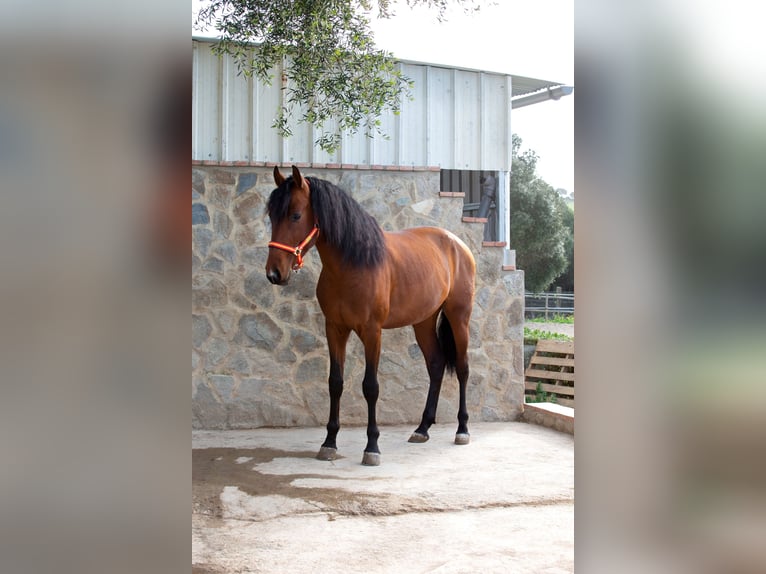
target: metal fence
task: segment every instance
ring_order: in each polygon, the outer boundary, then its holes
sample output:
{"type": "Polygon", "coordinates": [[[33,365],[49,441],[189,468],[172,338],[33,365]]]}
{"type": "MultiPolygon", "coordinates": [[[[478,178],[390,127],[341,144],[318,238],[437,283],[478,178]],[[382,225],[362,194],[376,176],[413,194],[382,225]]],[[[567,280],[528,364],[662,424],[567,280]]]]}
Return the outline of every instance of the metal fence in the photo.
{"type": "Polygon", "coordinates": [[[565,315],[574,314],[574,293],[557,292],[535,293],[525,293],[525,318],[531,319],[541,317],[548,319],[558,315],[565,315]]]}

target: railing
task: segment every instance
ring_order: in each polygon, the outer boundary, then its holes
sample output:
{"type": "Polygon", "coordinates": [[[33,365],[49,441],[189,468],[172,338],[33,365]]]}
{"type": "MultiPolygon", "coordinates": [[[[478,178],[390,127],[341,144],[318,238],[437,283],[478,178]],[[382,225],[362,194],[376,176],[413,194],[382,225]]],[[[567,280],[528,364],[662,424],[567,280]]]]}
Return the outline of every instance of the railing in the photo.
{"type": "Polygon", "coordinates": [[[574,293],[563,293],[558,291],[556,292],[536,293],[525,293],[525,317],[530,319],[543,316],[546,320],[557,315],[574,314],[574,293]]]}
{"type": "Polygon", "coordinates": [[[545,402],[553,402],[574,408],[575,396],[575,377],[574,342],[567,342],[540,340],[537,344],[529,365],[525,372],[525,396],[529,402],[535,402],[541,400],[545,402]]]}
{"type": "MultiPolygon", "coordinates": [[[[488,220],[484,228],[484,241],[498,241],[499,237],[495,204],[491,204],[489,212],[486,216],[488,220]]],[[[463,214],[475,217],[480,215],[479,212],[481,203],[475,202],[473,203],[464,203],[463,208],[463,214]]]]}

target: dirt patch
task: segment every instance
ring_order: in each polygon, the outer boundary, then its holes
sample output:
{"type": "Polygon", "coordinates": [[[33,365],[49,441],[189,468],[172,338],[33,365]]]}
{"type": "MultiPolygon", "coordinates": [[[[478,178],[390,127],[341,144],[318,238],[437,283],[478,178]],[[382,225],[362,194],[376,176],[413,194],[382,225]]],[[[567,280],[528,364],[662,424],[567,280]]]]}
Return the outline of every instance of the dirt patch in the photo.
{"type": "Polygon", "coordinates": [[[315,458],[315,452],[305,451],[292,452],[266,448],[247,449],[225,448],[210,448],[206,449],[194,449],[192,453],[192,483],[193,513],[219,518],[225,517],[220,495],[225,487],[234,487],[251,496],[281,496],[305,501],[316,507],[317,511],[349,516],[358,515],[392,515],[414,509],[419,505],[418,501],[381,493],[374,494],[354,492],[340,488],[318,487],[299,487],[292,484],[298,479],[313,479],[342,478],[321,474],[301,474],[278,475],[262,473],[255,468],[258,464],[266,463],[278,458],[315,458]]]}

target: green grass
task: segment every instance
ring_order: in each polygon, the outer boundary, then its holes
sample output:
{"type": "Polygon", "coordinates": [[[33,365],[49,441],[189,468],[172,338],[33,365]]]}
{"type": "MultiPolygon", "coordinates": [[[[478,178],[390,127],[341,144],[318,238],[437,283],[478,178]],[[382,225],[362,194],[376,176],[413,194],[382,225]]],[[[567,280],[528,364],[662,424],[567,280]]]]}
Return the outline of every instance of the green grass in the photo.
{"type": "Polygon", "coordinates": [[[570,315],[555,315],[547,319],[543,317],[537,317],[530,319],[525,320],[529,322],[540,323],[547,323],[570,324],[574,324],[574,314],[570,315]]]}
{"type": "Polygon", "coordinates": [[[563,341],[572,341],[574,338],[567,335],[536,329],[531,329],[527,327],[524,327],[524,344],[536,344],[537,341],[541,339],[563,341]]]}

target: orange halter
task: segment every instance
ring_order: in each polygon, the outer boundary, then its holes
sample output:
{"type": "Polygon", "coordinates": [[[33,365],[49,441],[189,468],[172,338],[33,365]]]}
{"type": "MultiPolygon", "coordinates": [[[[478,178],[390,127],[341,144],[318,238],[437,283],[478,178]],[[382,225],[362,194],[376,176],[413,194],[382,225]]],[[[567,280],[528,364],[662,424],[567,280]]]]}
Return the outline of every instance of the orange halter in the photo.
{"type": "Polygon", "coordinates": [[[271,248],[271,247],[283,250],[293,254],[296,258],[296,262],[292,266],[293,271],[296,272],[300,270],[303,266],[303,256],[302,254],[304,249],[319,233],[319,228],[316,223],[315,226],[306,238],[296,247],[291,247],[287,245],[273,241],[268,243],[268,247],[271,248]]]}

